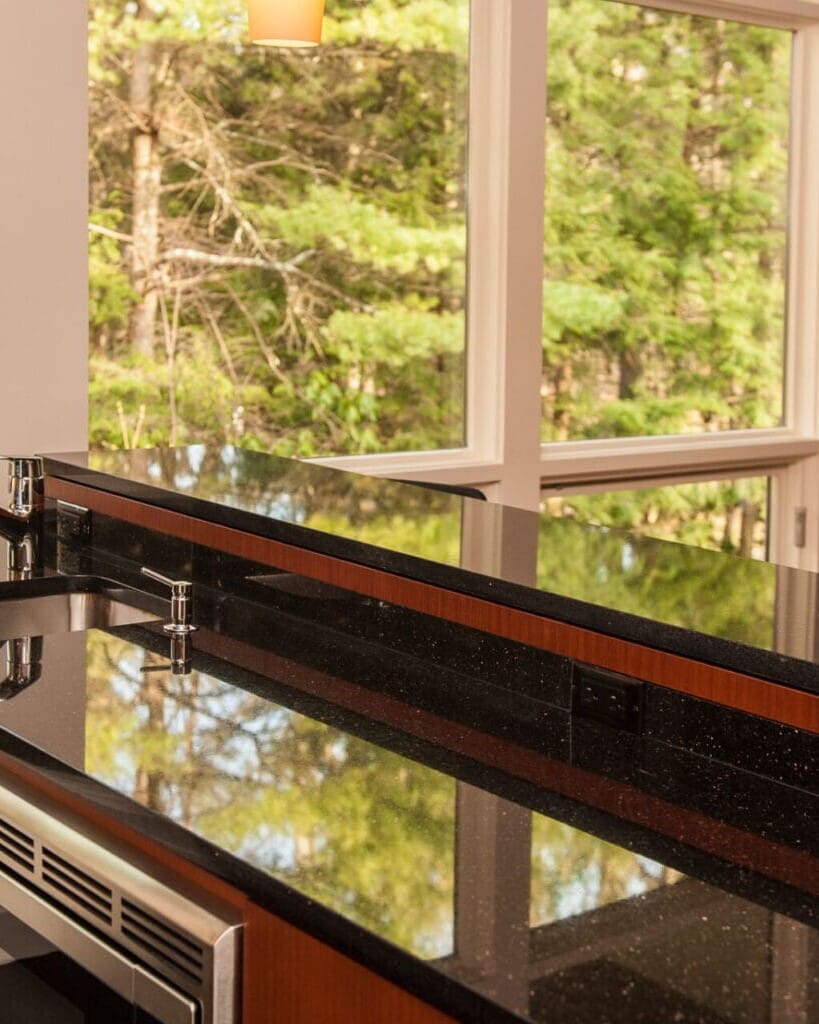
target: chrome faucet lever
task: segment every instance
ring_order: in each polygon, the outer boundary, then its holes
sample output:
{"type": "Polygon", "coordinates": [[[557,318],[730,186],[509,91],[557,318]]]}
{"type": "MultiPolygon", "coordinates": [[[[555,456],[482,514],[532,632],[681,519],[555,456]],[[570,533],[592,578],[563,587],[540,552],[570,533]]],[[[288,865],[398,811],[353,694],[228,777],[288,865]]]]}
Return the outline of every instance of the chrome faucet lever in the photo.
{"type": "Polygon", "coordinates": [[[42,510],[44,502],[44,480],[43,461],[40,457],[0,456],[0,514],[19,520],[30,521],[34,515],[42,510]]]}
{"type": "Polygon", "coordinates": [[[192,590],[192,583],[188,581],[174,580],[146,567],[142,567],[140,571],[143,575],[171,588],[171,622],[164,625],[164,629],[170,633],[179,634],[185,634],[195,631],[197,627],[192,624],[193,601],[192,590]]]}

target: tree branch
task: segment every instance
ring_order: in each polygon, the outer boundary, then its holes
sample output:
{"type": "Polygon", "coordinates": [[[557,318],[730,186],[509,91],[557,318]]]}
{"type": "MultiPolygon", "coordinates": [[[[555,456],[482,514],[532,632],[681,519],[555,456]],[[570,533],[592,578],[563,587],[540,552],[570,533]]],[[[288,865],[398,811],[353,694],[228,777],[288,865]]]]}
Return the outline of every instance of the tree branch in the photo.
{"type": "Polygon", "coordinates": [[[131,235],[126,234],[89,222],[88,228],[90,232],[104,236],[112,239],[130,244],[133,240],[131,235]]]}
{"type": "Polygon", "coordinates": [[[300,263],[313,254],[312,250],[304,251],[289,261],[285,262],[271,260],[260,257],[215,254],[195,249],[178,247],[161,253],[158,260],[159,264],[181,261],[225,268],[244,268],[263,269],[273,271],[285,276],[294,271],[300,263]]]}

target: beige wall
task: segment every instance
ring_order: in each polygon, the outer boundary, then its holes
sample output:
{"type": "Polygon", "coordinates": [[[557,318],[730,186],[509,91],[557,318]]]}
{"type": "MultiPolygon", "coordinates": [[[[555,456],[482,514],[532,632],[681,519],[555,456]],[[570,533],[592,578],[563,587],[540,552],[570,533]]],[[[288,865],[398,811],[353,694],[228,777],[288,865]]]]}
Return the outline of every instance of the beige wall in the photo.
{"type": "Polygon", "coordinates": [[[87,59],[87,15],[84,0],[0,0],[0,247],[0,454],[85,449],[87,442],[87,59]]]}

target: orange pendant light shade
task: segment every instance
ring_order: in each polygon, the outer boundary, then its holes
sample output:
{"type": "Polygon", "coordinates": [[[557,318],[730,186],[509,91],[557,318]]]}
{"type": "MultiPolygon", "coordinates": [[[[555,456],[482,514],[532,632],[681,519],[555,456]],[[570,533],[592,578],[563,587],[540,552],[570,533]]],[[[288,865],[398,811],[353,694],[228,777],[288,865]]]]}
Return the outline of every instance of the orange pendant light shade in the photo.
{"type": "Polygon", "coordinates": [[[302,47],[313,46],[320,43],[325,2],[321,0],[247,0],[249,19],[250,38],[255,43],[266,45],[302,47]]]}

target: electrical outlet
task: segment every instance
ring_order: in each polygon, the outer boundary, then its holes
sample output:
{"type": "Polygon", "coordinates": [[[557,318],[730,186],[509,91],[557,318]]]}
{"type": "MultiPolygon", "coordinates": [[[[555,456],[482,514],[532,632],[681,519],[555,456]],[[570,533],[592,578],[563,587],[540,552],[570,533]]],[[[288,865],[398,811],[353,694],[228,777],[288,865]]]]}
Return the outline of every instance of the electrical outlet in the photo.
{"type": "Polygon", "coordinates": [[[590,718],[620,729],[632,732],[639,732],[641,725],[645,683],[629,677],[584,665],[576,664],[574,670],[572,704],[573,715],[590,718]]]}
{"type": "Polygon", "coordinates": [[[90,510],[84,507],[58,499],[57,506],[57,536],[59,541],[64,542],[76,541],[87,544],[91,541],[92,525],[92,514],[90,510]]]}

